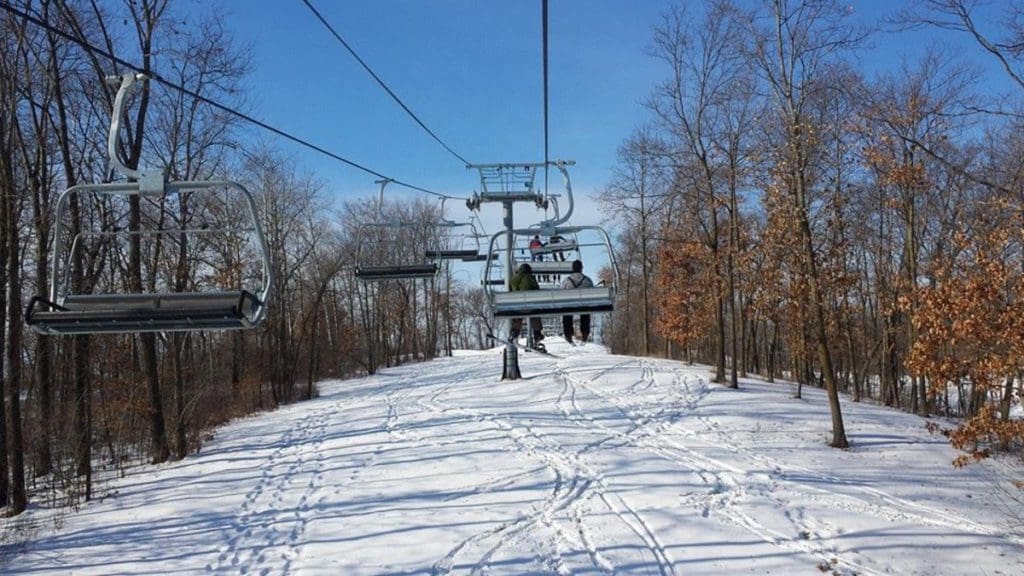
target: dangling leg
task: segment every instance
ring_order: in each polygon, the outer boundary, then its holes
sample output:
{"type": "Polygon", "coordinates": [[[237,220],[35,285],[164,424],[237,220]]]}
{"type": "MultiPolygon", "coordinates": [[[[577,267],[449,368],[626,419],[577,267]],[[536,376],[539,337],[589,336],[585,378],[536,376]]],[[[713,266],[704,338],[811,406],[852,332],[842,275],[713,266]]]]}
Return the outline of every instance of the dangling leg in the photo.
{"type": "Polygon", "coordinates": [[[511,321],[511,327],[509,336],[511,340],[517,340],[522,330],[523,318],[513,318],[511,321]]]}
{"type": "Polygon", "coordinates": [[[530,317],[530,328],[533,334],[534,342],[539,342],[545,338],[542,332],[543,326],[541,318],[537,317],[530,317]]]}
{"type": "Polygon", "coordinates": [[[570,315],[563,315],[562,318],[562,323],[563,335],[567,342],[571,344],[573,343],[574,326],[573,325],[573,317],[570,315]]]}

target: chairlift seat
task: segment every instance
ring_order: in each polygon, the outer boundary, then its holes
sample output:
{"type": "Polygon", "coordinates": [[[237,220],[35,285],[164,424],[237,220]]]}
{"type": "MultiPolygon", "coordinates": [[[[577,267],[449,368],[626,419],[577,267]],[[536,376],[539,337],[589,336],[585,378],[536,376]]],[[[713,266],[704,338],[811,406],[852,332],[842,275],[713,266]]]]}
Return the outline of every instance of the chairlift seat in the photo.
{"type": "Polygon", "coordinates": [[[566,274],[572,273],[572,262],[566,261],[532,261],[527,263],[529,264],[534,275],[543,275],[566,274]]]}
{"type": "Polygon", "coordinates": [[[432,277],[436,275],[439,268],[436,263],[430,263],[428,264],[382,266],[357,266],[354,274],[363,281],[381,281],[397,279],[415,279],[432,277]]]}
{"type": "Polygon", "coordinates": [[[482,201],[491,202],[528,202],[535,203],[542,199],[542,195],[530,189],[524,190],[485,190],[479,192],[479,196],[482,201]]]}
{"type": "Polygon", "coordinates": [[[425,253],[425,257],[429,259],[460,259],[466,261],[467,258],[475,258],[478,254],[478,249],[472,249],[437,250],[427,250],[425,253]]]}
{"type": "Polygon", "coordinates": [[[469,256],[463,257],[462,260],[464,262],[485,262],[489,260],[493,262],[498,262],[500,257],[500,253],[494,252],[489,259],[487,253],[480,254],[480,253],[469,256]]]}
{"type": "Polygon", "coordinates": [[[577,241],[573,239],[564,240],[566,241],[549,243],[542,246],[530,248],[531,255],[539,255],[562,251],[570,251],[578,249],[577,241]]]}
{"type": "Polygon", "coordinates": [[[502,318],[555,316],[609,312],[614,309],[614,292],[612,287],[588,287],[590,288],[540,290],[494,293],[492,303],[495,317],[502,318]]]}
{"type": "Polygon", "coordinates": [[[53,335],[106,334],[133,332],[161,332],[244,329],[252,328],[258,323],[263,305],[251,292],[242,290],[188,293],[108,294],[84,294],[68,295],[58,304],[37,296],[32,299],[26,314],[26,323],[36,332],[53,335]]]}

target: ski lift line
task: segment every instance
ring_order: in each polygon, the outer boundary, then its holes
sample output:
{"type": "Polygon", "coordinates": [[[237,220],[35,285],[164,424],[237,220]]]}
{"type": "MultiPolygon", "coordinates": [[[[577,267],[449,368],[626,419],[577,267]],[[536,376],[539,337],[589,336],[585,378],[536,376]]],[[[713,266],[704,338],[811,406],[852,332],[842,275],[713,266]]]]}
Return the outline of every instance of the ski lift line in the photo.
{"type": "Polygon", "coordinates": [[[545,196],[548,192],[549,172],[549,122],[548,99],[548,0],[542,0],[542,10],[543,78],[543,121],[544,143],[544,170],[545,184],[544,188],[545,196]]]}
{"type": "Polygon", "coordinates": [[[447,144],[420,119],[387,85],[354,50],[312,4],[309,0],[301,0],[306,6],[323,25],[387,93],[409,116],[440,145],[453,156],[464,164],[471,164],[468,160],[454,150],[447,144]]]}
{"type": "Polygon", "coordinates": [[[164,78],[161,74],[152,70],[146,70],[84,40],[61,30],[5,2],[0,2],[0,8],[10,13],[77,45],[90,52],[104,57],[125,68],[145,75],[159,83],[219,110],[272,133],[292,142],[364,172],[382,178],[387,178],[392,182],[409,189],[443,198],[445,197],[465,200],[466,198],[455,197],[434,191],[399,180],[390,178],[377,171],[334,153],[322,147],[218,102],[164,78]]]}

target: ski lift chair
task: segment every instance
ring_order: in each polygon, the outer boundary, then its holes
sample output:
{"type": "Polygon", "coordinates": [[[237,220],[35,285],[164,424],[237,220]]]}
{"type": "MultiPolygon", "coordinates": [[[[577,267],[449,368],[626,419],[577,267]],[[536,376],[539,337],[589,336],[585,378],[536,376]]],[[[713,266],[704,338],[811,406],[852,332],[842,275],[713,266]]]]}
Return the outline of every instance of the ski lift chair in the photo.
{"type": "Polygon", "coordinates": [[[355,276],[363,281],[370,282],[405,279],[424,279],[436,276],[440,268],[436,261],[418,259],[409,253],[407,244],[400,231],[416,227],[416,223],[386,222],[376,222],[360,226],[358,234],[360,239],[357,251],[357,264],[355,268],[355,276]],[[373,239],[367,242],[372,233],[373,239]]]}
{"type": "Polygon", "coordinates": [[[444,204],[448,197],[442,198],[441,221],[436,228],[436,247],[425,251],[425,257],[431,260],[459,260],[467,262],[479,261],[480,253],[480,235],[473,221],[463,222],[450,221],[444,218],[444,204]]]}
{"type": "Polygon", "coordinates": [[[411,249],[416,244],[402,232],[408,230],[413,231],[424,224],[416,222],[402,222],[384,217],[382,212],[384,204],[384,190],[392,180],[385,178],[375,182],[380,184],[379,198],[377,207],[378,217],[377,221],[362,224],[357,230],[357,242],[355,276],[365,282],[378,282],[392,280],[430,278],[436,276],[441,267],[430,257],[418,258],[411,249]]]}
{"type": "Polygon", "coordinates": [[[462,257],[461,260],[468,263],[477,262],[485,262],[491,259],[497,260],[497,255],[491,255],[478,253],[468,256],[462,257]]]}
{"type": "Polygon", "coordinates": [[[549,242],[541,247],[530,248],[531,255],[535,256],[540,255],[552,254],[557,252],[574,251],[579,251],[578,243],[575,237],[571,238],[564,238],[561,242],[549,242]]]}
{"type": "Polygon", "coordinates": [[[565,261],[531,261],[529,263],[535,275],[545,275],[558,276],[572,273],[572,260],[568,259],[565,261]]]}
{"type": "Polygon", "coordinates": [[[356,277],[364,281],[381,281],[405,279],[422,279],[435,277],[439,269],[436,263],[426,264],[388,265],[358,265],[355,271],[356,277]]]}
{"type": "Polygon", "coordinates": [[[582,257],[579,248],[579,244],[575,235],[568,237],[555,234],[555,237],[561,237],[562,241],[548,243],[542,246],[529,249],[531,257],[531,266],[535,274],[558,282],[561,276],[572,272],[572,261],[582,257]],[[548,255],[552,255],[551,260],[533,260],[538,256],[548,255]],[[570,252],[574,253],[567,257],[564,252],[570,252]]]}
{"type": "MultiPolygon", "coordinates": [[[[569,315],[605,313],[614,311],[615,293],[615,286],[596,286],[588,288],[556,288],[526,291],[498,291],[490,281],[490,266],[488,266],[484,283],[494,316],[498,318],[551,317],[569,315]]],[[[575,234],[582,231],[594,231],[603,239],[601,245],[605,246],[614,278],[618,278],[618,274],[610,239],[602,228],[595,226],[571,226],[556,228],[557,233],[564,235],[575,234]]],[[[563,262],[529,262],[534,274],[553,273],[540,271],[537,265],[552,264],[563,265],[563,262]]],[[[532,236],[536,231],[532,229],[513,230],[515,236],[532,236]]],[[[492,237],[488,252],[495,252],[495,241],[507,232],[499,232],[492,237]]],[[[567,270],[571,273],[571,262],[567,270]]]]}
{"type": "Polygon", "coordinates": [[[191,181],[168,182],[162,172],[142,172],[127,168],[116,153],[117,136],[125,96],[137,80],[145,80],[144,75],[128,75],[114,79],[120,83],[114,106],[108,141],[108,150],[112,163],[135,182],[76,185],[64,191],[58,199],[55,212],[51,280],[49,295],[32,297],[25,314],[26,324],[38,333],[52,335],[103,334],[248,329],[257,327],[265,317],[267,300],[271,290],[270,260],[265,238],[259,222],[253,195],[241,185],[228,181],[191,181]],[[77,293],[70,288],[70,267],[76,250],[90,237],[159,236],[192,236],[213,233],[247,235],[258,251],[261,283],[254,286],[192,292],[116,293],[77,293]],[[227,191],[235,191],[242,198],[248,226],[226,230],[203,227],[196,229],[150,229],[90,232],[79,232],[73,238],[64,217],[71,198],[80,194],[156,197],[196,193],[220,196],[227,191]]]}

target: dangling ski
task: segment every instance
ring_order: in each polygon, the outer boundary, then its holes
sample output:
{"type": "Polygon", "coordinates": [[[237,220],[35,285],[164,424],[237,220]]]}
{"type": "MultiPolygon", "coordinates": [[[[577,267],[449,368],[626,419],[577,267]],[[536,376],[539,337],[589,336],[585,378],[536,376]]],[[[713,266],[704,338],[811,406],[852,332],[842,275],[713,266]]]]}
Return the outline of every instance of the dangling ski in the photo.
{"type": "Polygon", "coordinates": [[[510,344],[525,352],[537,352],[553,358],[557,358],[559,357],[547,351],[543,344],[537,344],[532,348],[519,343],[517,339],[507,339],[498,337],[489,333],[485,337],[496,342],[510,344]]]}

